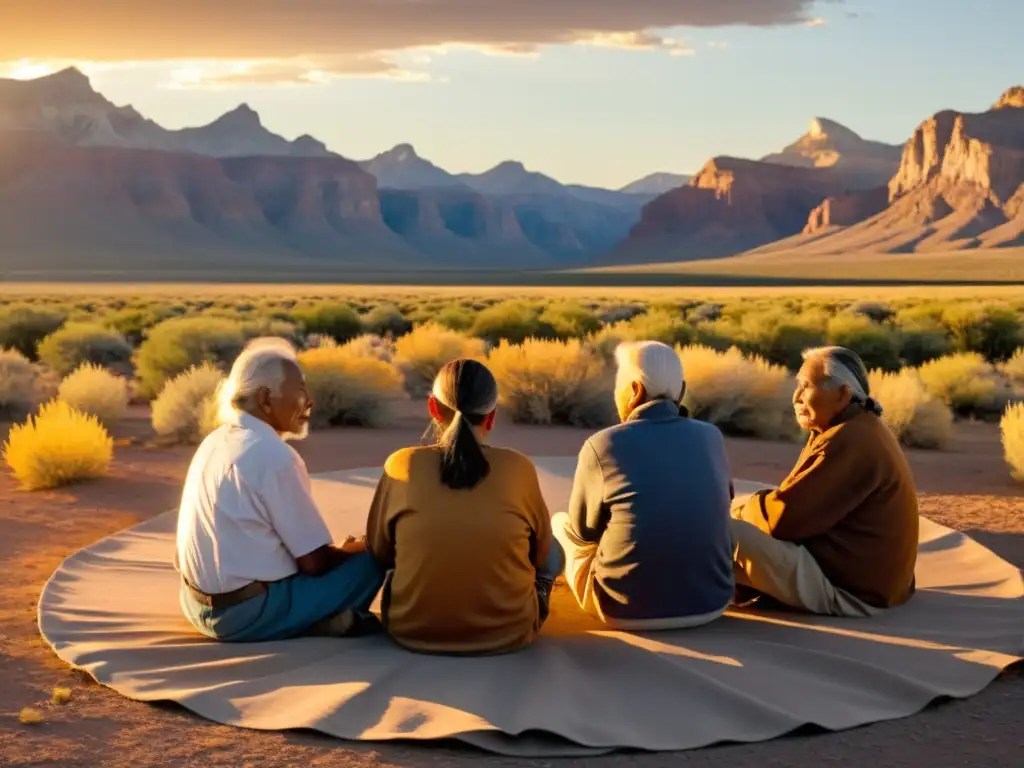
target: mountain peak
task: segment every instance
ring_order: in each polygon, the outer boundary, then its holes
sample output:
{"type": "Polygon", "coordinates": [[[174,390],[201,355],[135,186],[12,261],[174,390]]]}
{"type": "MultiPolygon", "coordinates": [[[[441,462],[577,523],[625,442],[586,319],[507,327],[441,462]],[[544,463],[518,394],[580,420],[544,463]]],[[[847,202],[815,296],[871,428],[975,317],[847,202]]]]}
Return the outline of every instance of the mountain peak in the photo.
{"type": "Polygon", "coordinates": [[[104,98],[93,89],[87,76],[76,67],[70,67],[31,80],[21,81],[12,81],[29,92],[34,92],[50,99],[69,102],[93,101],[104,98]]]}
{"type": "Polygon", "coordinates": [[[523,163],[519,161],[508,160],[500,163],[493,168],[492,171],[499,172],[511,172],[528,173],[523,163]]]}
{"type": "Polygon", "coordinates": [[[246,103],[242,103],[234,109],[224,114],[213,122],[220,124],[228,124],[234,127],[262,127],[262,125],[259,114],[246,103]]]}
{"type": "Polygon", "coordinates": [[[420,159],[413,145],[406,143],[402,143],[383,153],[380,157],[385,157],[395,162],[407,162],[413,160],[420,159]]]}
{"type": "Polygon", "coordinates": [[[1024,86],[1013,86],[1004,93],[995,104],[993,109],[1016,108],[1024,108],[1024,86]]]}
{"type": "Polygon", "coordinates": [[[811,119],[808,132],[808,136],[815,139],[836,138],[843,138],[861,140],[859,134],[836,121],[827,118],[819,117],[815,117],[811,119]]]}

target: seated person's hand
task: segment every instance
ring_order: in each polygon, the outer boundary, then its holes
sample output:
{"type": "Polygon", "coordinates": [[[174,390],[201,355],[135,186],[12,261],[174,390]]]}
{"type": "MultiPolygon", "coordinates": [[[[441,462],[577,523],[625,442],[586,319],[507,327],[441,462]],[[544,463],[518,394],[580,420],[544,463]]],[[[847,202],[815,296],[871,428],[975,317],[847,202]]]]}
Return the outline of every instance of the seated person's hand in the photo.
{"type": "Polygon", "coordinates": [[[361,536],[357,538],[350,536],[345,539],[339,548],[347,554],[358,554],[368,551],[367,541],[365,536],[361,536]]]}

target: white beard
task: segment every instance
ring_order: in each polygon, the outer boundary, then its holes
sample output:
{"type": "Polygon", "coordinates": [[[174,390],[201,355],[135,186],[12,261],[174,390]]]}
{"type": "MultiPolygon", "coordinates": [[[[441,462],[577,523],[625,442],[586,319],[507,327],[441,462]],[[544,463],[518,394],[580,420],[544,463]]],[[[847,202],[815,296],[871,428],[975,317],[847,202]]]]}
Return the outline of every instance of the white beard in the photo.
{"type": "Polygon", "coordinates": [[[310,430],[308,421],[303,424],[301,431],[294,433],[286,433],[282,434],[282,440],[287,442],[294,441],[300,441],[307,438],[310,430]]]}

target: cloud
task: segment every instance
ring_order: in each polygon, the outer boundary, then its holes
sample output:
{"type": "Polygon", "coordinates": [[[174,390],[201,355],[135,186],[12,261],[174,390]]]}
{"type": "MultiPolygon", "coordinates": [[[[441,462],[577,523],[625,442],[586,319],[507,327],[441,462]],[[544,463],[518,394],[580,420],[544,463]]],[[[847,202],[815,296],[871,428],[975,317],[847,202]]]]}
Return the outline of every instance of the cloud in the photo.
{"type": "Polygon", "coordinates": [[[629,40],[631,35],[649,35],[651,30],[679,27],[766,26],[806,24],[815,0],[523,0],[259,0],[132,0],[52,0],[34,3],[17,3],[5,10],[0,32],[0,48],[5,59],[68,59],[90,61],[219,60],[260,61],[341,56],[354,57],[449,45],[465,45],[498,52],[531,52],[539,46],[571,43],[594,38],[629,40]]]}
{"type": "Polygon", "coordinates": [[[813,27],[824,26],[828,24],[827,19],[820,17],[815,17],[808,20],[804,22],[804,26],[809,27],[813,27]]]}
{"type": "Polygon", "coordinates": [[[694,50],[680,41],[663,37],[650,31],[632,31],[630,32],[608,32],[586,35],[574,41],[575,43],[599,47],[624,49],[629,50],[656,50],[663,51],[675,56],[680,55],[694,55],[694,50]]]}
{"type": "Polygon", "coordinates": [[[355,56],[325,57],[318,59],[297,58],[254,61],[228,61],[190,62],[170,70],[171,87],[182,88],[219,89],[241,87],[310,86],[323,85],[340,78],[383,78],[416,81],[429,80],[429,74],[423,71],[405,69],[389,59],[377,56],[355,56]]]}

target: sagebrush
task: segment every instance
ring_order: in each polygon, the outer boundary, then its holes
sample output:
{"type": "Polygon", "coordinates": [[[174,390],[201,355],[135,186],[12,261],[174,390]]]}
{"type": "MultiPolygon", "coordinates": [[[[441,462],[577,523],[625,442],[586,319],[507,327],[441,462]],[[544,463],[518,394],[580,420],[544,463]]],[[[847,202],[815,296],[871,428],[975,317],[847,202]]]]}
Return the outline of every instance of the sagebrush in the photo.
{"type": "Polygon", "coordinates": [[[342,425],[370,427],[385,426],[393,420],[395,403],[404,396],[401,376],[391,364],[375,358],[355,355],[341,347],[323,347],[303,351],[299,356],[299,361],[305,373],[308,391],[315,403],[311,416],[311,427],[342,425]]]}
{"type": "Polygon", "coordinates": [[[448,329],[438,324],[429,323],[418,327],[396,341],[394,361],[404,378],[406,389],[411,395],[419,397],[428,394],[439,371],[447,363],[458,358],[469,358],[481,360],[486,356],[484,341],[448,329]]]}
{"type": "Polygon", "coordinates": [[[166,382],[157,398],[152,402],[152,424],[156,433],[166,439],[185,444],[197,444],[217,427],[218,411],[217,392],[225,378],[219,369],[208,362],[179,374],[166,382]]]}
{"type": "Polygon", "coordinates": [[[43,406],[37,415],[12,428],[3,449],[3,458],[24,489],[31,490],[53,488],[78,480],[99,477],[107,474],[113,455],[113,439],[95,417],[81,413],[64,402],[54,400],[43,406]]]}
{"type": "Polygon", "coordinates": [[[683,402],[692,417],[715,424],[726,434],[774,439],[793,439],[798,433],[792,408],[793,379],[785,368],[756,357],[745,356],[737,347],[722,351],[703,346],[692,345],[676,349],[682,362],[686,389],[683,402]]]}
{"type": "Polygon", "coordinates": [[[127,374],[131,371],[130,361],[134,350],[122,334],[113,329],[94,323],[69,323],[40,341],[38,348],[38,356],[41,362],[64,377],[85,363],[95,364],[127,374]]]}
{"type": "Polygon", "coordinates": [[[1024,403],[1017,403],[1008,407],[1001,418],[1000,427],[1005,460],[1010,467],[1012,476],[1017,480],[1024,480],[1024,403]]]}
{"type": "Polygon", "coordinates": [[[24,419],[40,403],[40,373],[36,366],[19,351],[12,349],[0,349],[0,421],[14,421],[24,419]]]}
{"type": "Polygon", "coordinates": [[[905,446],[929,449],[944,449],[949,447],[953,437],[953,417],[950,408],[938,397],[930,392],[918,372],[909,368],[896,373],[873,371],[868,374],[871,396],[883,406],[883,421],[905,446]]]}
{"type": "Polygon", "coordinates": [[[565,424],[583,427],[600,427],[613,423],[615,419],[611,374],[605,361],[595,349],[578,340],[565,341],[529,339],[518,345],[502,342],[488,353],[487,364],[498,382],[501,404],[508,409],[514,422],[537,424],[565,424]]]}
{"type": "Polygon", "coordinates": [[[152,328],[138,351],[136,366],[140,393],[148,397],[156,397],[168,380],[189,369],[207,363],[226,369],[242,351],[247,340],[240,323],[229,319],[210,317],[192,317],[167,320],[152,328]]]}
{"type": "Polygon", "coordinates": [[[58,391],[58,399],[68,404],[80,412],[94,416],[105,426],[110,427],[125,417],[130,401],[128,380],[95,363],[86,363],[62,379],[58,391]]]}

